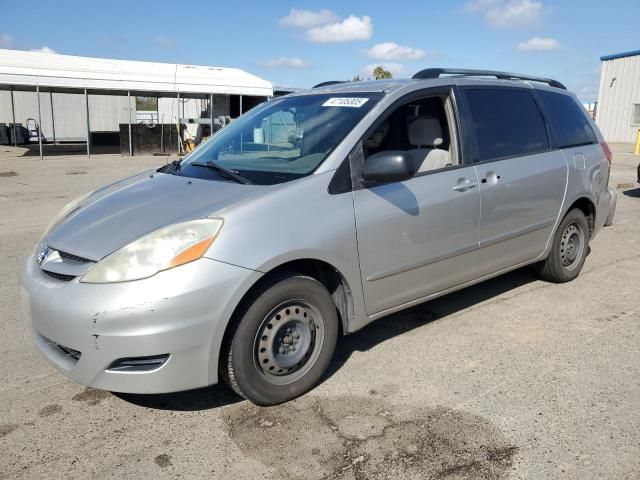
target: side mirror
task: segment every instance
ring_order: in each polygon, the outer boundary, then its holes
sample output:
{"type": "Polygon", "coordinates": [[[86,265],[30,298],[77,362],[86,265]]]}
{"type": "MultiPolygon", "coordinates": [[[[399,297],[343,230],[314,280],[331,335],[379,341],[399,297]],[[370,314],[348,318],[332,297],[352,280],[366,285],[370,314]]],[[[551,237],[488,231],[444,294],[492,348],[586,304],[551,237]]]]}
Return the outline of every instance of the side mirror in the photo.
{"type": "Polygon", "coordinates": [[[415,173],[415,169],[409,155],[404,151],[383,151],[375,154],[367,158],[363,170],[363,180],[381,183],[386,183],[406,180],[412,177],[415,173]]]}

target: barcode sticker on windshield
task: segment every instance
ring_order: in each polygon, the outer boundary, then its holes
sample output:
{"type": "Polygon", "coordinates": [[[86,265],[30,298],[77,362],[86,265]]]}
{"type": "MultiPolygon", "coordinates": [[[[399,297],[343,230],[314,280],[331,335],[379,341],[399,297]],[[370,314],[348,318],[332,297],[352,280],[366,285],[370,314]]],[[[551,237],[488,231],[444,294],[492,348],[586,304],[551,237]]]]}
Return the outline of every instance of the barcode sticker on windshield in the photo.
{"type": "Polygon", "coordinates": [[[368,98],[356,97],[334,97],[326,101],[322,106],[327,107],[353,107],[358,108],[365,104],[368,100],[368,98]]]}

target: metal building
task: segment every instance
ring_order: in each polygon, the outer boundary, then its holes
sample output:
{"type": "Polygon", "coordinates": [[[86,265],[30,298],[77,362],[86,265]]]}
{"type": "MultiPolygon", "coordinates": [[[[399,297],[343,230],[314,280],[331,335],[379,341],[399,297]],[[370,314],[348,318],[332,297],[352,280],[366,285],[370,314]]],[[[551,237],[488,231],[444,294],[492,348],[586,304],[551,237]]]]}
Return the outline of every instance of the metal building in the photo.
{"type": "Polygon", "coordinates": [[[601,57],[602,66],[598,100],[596,116],[596,121],[608,142],[616,142],[631,143],[636,141],[640,124],[640,49],[601,57]]]}
{"type": "Polygon", "coordinates": [[[17,144],[16,125],[29,126],[39,133],[29,139],[39,145],[39,154],[43,155],[43,143],[48,147],[71,142],[86,142],[86,153],[91,154],[93,145],[106,138],[120,140],[119,151],[126,151],[133,155],[137,131],[147,134],[145,127],[138,129],[140,123],[152,128],[161,121],[169,138],[173,133],[173,141],[186,134],[193,136],[203,124],[212,132],[218,118],[233,118],[274,95],[272,83],[239,69],[175,64],[104,59],[34,52],[0,49],[0,122],[10,134],[12,144],[17,144]],[[156,106],[154,112],[136,112],[136,97],[153,98],[156,106]]]}

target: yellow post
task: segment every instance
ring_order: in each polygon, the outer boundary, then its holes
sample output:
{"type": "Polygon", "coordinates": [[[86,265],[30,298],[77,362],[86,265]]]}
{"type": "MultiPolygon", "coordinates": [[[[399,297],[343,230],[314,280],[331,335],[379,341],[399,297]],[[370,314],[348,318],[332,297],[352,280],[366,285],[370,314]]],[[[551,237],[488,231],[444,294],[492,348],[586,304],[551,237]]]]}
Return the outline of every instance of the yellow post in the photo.
{"type": "Polygon", "coordinates": [[[639,127],[638,131],[636,144],[635,151],[635,155],[640,155],[640,129],[639,127]]]}

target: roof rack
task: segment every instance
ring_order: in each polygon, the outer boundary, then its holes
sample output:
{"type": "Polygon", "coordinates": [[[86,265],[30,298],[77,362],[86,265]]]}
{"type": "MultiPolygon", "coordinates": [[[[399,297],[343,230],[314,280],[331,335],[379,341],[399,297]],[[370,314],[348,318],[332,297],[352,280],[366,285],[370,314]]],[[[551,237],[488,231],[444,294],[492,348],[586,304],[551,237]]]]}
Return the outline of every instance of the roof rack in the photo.
{"type": "Polygon", "coordinates": [[[446,68],[428,68],[418,72],[411,78],[416,79],[428,79],[439,78],[440,76],[448,74],[458,76],[487,76],[505,80],[524,80],[545,83],[550,86],[567,90],[566,87],[561,83],[555,80],[547,78],[503,72],[499,71],[466,69],[446,68]]]}
{"type": "Polygon", "coordinates": [[[340,81],[334,80],[336,81],[326,81],[313,86],[312,89],[324,87],[332,85],[340,84],[345,83],[349,83],[346,81],[340,81]]]}

